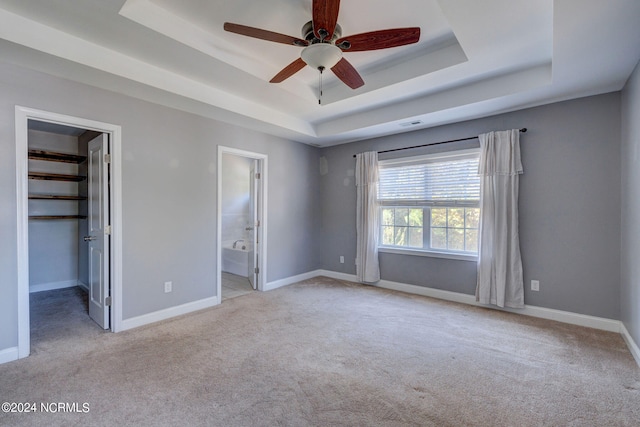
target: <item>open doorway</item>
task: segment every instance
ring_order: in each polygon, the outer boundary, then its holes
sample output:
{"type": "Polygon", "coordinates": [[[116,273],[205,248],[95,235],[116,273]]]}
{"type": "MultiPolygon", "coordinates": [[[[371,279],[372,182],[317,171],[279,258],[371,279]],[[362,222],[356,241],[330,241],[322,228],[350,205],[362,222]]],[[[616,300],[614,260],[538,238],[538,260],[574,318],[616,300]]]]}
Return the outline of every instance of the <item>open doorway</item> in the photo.
{"type": "MultiPolygon", "coordinates": [[[[81,304],[83,308],[72,313],[83,313],[95,322],[96,328],[118,331],[121,320],[121,235],[118,226],[121,220],[120,199],[120,169],[115,166],[114,159],[120,159],[120,127],[112,125],[20,107],[16,107],[16,164],[18,220],[18,357],[26,357],[30,354],[32,333],[31,322],[31,300],[35,301],[34,308],[63,306],[67,304],[81,304]]],[[[54,307],[48,315],[60,315],[54,307]]],[[[37,323],[42,317],[34,317],[37,323]]]]}
{"type": "MultiPolygon", "coordinates": [[[[110,295],[110,278],[109,258],[110,235],[105,233],[104,224],[109,224],[109,186],[107,168],[104,159],[109,156],[109,144],[108,135],[101,132],[34,120],[28,120],[28,168],[29,284],[31,320],[43,318],[34,312],[34,308],[60,307],[48,313],[47,322],[55,324],[64,322],[64,313],[83,312],[102,329],[110,329],[110,307],[104,302],[110,295]],[[69,294],[61,289],[78,287],[87,293],[87,297],[79,298],[77,293],[70,293],[68,301],[59,296],[69,294]],[[72,301],[81,302],[84,310],[77,310],[72,301]],[[43,292],[47,294],[36,296],[32,294],[43,292]]],[[[42,329],[37,321],[31,325],[32,341],[35,331],[42,329]]],[[[49,333],[54,328],[48,327],[49,333]]]]}
{"type": "Polygon", "coordinates": [[[266,172],[267,156],[261,154],[219,146],[218,155],[218,223],[217,256],[218,286],[217,293],[219,302],[231,298],[264,289],[266,247],[264,243],[266,222],[266,172]]]}

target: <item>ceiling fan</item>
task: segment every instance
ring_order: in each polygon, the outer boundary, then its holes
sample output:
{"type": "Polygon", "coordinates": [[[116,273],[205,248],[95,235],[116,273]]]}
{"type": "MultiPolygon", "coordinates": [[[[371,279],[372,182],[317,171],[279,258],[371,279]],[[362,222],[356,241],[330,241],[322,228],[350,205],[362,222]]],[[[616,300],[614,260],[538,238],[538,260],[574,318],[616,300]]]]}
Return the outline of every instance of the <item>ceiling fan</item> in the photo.
{"type": "Polygon", "coordinates": [[[290,77],[307,65],[319,70],[321,77],[323,71],[328,67],[343,82],[352,89],[356,89],[365,84],[357,70],[342,56],[342,53],[368,51],[396,47],[416,43],[420,37],[420,28],[416,27],[389,29],[358,34],[342,38],[342,29],[337,23],[340,0],[313,0],[312,7],[312,20],[302,26],[302,39],[266,30],[228,22],[224,22],[224,30],[249,37],[301,47],[304,47],[299,58],[288,65],[270,80],[271,83],[279,83],[290,77]]]}

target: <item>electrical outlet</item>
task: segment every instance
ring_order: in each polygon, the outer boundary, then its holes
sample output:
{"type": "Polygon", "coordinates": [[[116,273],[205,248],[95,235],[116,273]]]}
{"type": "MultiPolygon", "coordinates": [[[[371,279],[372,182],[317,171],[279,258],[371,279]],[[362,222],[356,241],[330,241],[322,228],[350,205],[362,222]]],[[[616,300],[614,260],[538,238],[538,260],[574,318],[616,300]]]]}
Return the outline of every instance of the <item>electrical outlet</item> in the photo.
{"type": "Polygon", "coordinates": [[[531,290],[533,291],[537,291],[541,290],[539,288],[540,284],[538,280],[531,280],[531,290]]]}
{"type": "Polygon", "coordinates": [[[169,293],[172,292],[172,282],[170,281],[166,281],[168,282],[164,282],[164,291],[165,293],[169,293]]]}
{"type": "Polygon", "coordinates": [[[340,263],[343,264],[344,264],[344,256],[340,256],[340,263]]]}

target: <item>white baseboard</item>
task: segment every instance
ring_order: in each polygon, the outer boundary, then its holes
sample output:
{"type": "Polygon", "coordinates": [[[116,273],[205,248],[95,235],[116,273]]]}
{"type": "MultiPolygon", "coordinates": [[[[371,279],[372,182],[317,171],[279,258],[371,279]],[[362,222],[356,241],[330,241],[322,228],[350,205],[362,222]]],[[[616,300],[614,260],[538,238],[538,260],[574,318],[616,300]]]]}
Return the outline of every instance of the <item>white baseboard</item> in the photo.
{"type": "Polygon", "coordinates": [[[289,277],[271,282],[267,283],[264,287],[263,291],[269,291],[275,289],[295,283],[301,281],[305,280],[322,275],[323,270],[317,270],[313,271],[294,276],[289,277]]]}
{"type": "Polygon", "coordinates": [[[67,288],[74,287],[80,283],[76,280],[68,280],[66,281],[62,281],[34,284],[29,286],[29,292],[31,293],[52,290],[67,288]]]}
{"type": "Polygon", "coordinates": [[[624,324],[621,321],[621,334],[627,345],[636,362],[640,367],[640,349],[637,344],[629,333],[624,324]]]}
{"type": "MultiPolygon", "coordinates": [[[[522,309],[502,309],[477,303],[474,296],[460,293],[413,285],[396,282],[382,280],[373,286],[388,289],[425,296],[444,300],[500,310],[582,326],[613,332],[617,332],[621,334],[636,362],[640,365],[640,349],[631,336],[622,322],[616,320],[597,317],[541,307],[527,305],[522,309]]],[[[220,303],[218,296],[172,307],[132,318],[123,320],[121,331],[134,328],[214,306],[220,303]]],[[[355,275],[327,270],[315,270],[306,273],[267,283],[264,290],[268,291],[319,276],[323,276],[358,283],[355,275]]],[[[79,281],[66,281],[38,285],[31,287],[30,292],[34,292],[78,286],[88,289],[87,285],[79,281]],[[44,289],[34,290],[37,286],[44,289]]],[[[11,347],[0,351],[0,364],[10,362],[18,359],[18,347],[11,347]]]]}
{"type": "Polygon", "coordinates": [[[79,280],[77,282],[77,286],[78,286],[84,290],[84,291],[88,293],[89,291],[89,286],[83,282],[79,280]]]}
{"type": "MultiPolygon", "coordinates": [[[[211,307],[220,304],[218,296],[209,298],[165,309],[128,319],[122,320],[122,327],[119,331],[127,330],[170,318],[191,312],[211,307]]],[[[268,291],[321,275],[318,271],[313,271],[267,283],[264,287],[263,291],[268,291]]]]}
{"type": "MultiPolygon", "coordinates": [[[[617,320],[597,317],[541,307],[527,305],[522,309],[501,308],[477,303],[474,296],[466,294],[395,282],[382,280],[373,285],[373,286],[450,301],[526,315],[534,317],[546,319],[618,333],[621,333],[621,322],[617,320]]],[[[355,275],[324,270],[318,270],[318,274],[337,279],[358,282],[355,275]]]]}
{"type": "Polygon", "coordinates": [[[0,350],[0,364],[1,364],[17,360],[18,358],[19,353],[18,351],[18,347],[11,347],[6,349],[0,350]]]}
{"type": "Polygon", "coordinates": [[[559,310],[535,306],[525,305],[524,310],[505,308],[504,311],[557,321],[606,331],[620,333],[621,329],[621,322],[617,320],[581,314],[559,310]]]}
{"type": "Polygon", "coordinates": [[[218,304],[218,297],[216,296],[168,308],[128,319],[123,319],[121,331],[138,327],[164,320],[177,316],[200,310],[214,306],[218,304]]]}

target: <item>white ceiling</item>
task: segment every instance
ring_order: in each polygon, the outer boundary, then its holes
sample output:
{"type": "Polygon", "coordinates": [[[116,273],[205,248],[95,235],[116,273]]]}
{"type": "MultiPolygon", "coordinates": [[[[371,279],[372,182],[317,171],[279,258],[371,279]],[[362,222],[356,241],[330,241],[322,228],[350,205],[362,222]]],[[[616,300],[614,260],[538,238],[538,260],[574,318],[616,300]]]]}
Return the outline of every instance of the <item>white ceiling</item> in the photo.
{"type": "Polygon", "coordinates": [[[345,57],[358,69],[366,84],[354,92],[327,72],[323,79],[323,105],[317,105],[318,72],[307,67],[279,85],[267,83],[275,74],[298,57],[302,48],[274,43],[226,32],[221,28],[226,21],[300,37],[302,25],[311,19],[311,0],[61,0],[0,0],[0,59],[183,110],[309,144],[325,146],[476,118],[556,101],[620,90],[640,58],[640,0],[343,0],[338,20],[344,36],[381,29],[420,26],[422,39],[416,44],[387,50],[345,53],[345,57]]]}

